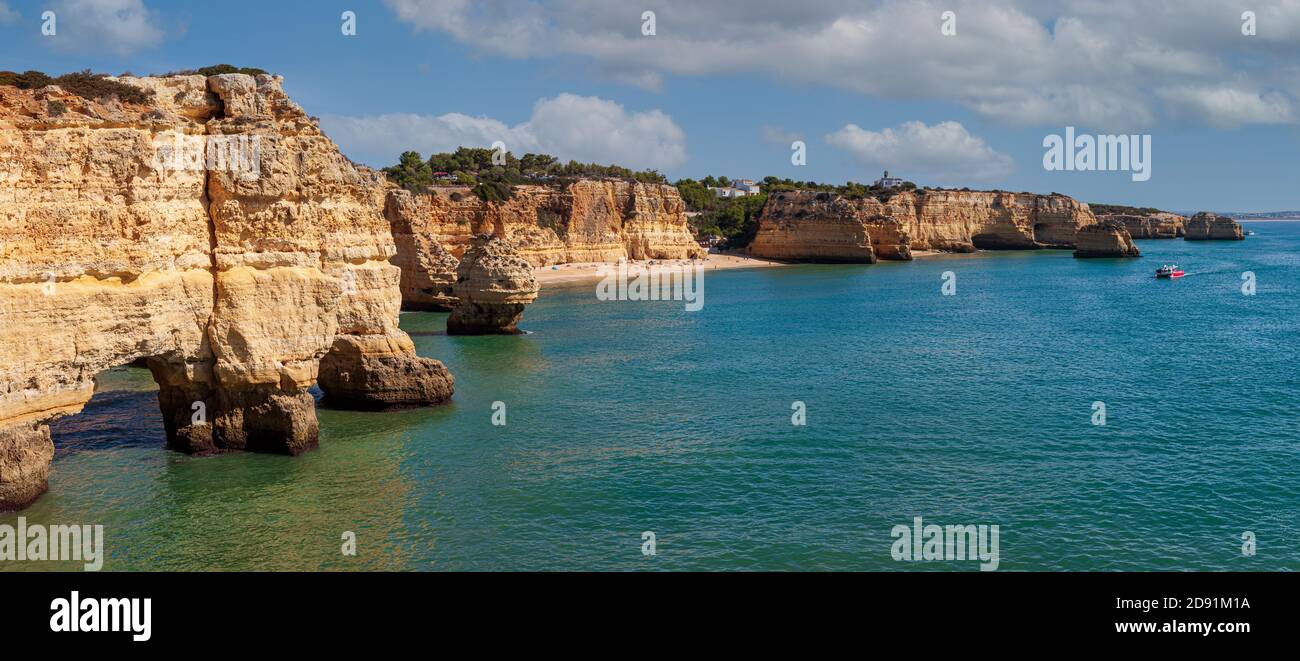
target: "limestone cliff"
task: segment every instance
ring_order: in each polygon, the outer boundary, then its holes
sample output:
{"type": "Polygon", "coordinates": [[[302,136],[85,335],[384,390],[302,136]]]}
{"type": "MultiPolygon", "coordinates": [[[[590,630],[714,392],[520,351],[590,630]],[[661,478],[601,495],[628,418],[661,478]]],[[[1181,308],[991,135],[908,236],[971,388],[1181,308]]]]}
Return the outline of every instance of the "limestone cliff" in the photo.
{"type": "Polygon", "coordinates": [[[411,339],[397,327],[400,271],[388,261],[396,251],[382,207],[388,187],[377,174],[349,163],[307,115],[283,93],[278,76],[223,75],[117,79],[152,92],[148,102],[89,101],[51,86],[33,91],[0,85],[0,508],[22,507],[45,490],[52,449],[47,422],[79,411],[92,395],[94,375],[105,369],[146,358],[156,380],[170,444],[191,452],[237,449],[297,453],[317,444],[316,408],[307,388],[318,382],[330,398],[344,405],[413,405],[442,401],[451,395],[452,379],[440,362],[416,357],[411,339]]]}
{"type": "Polygon", "coordinates": [[[398,247],[393,262],[402,267],[402,291],[406,307],[413,309],[448,309],[454,300],[449,288],[454,279],[455,263],[447,257],[460,258],[475,235],[489,233],[507,239],[517,247],[520,256],[534,267],[561,263],[651,259],[680,259],[704,256],[704,251],[694,240],[686,222],[684,203],[673,186],[626,181],[589,179],[556,186],[523,185],[514,187],[512,199],[501,202],[484,202],[465,187],[437,187],[432,195],[415,195],[405,191],[391,191],[384,206],[398,247]]]}
{"type": "Polygon", "coordinates": [[[1218,216],[1210,212],[1199,212],[1187,221],[1185,240],[1244,240],[1244,231],[1240,224],[1231,218],[1218,216]]]}
{"type": "Polygon", "coordinates": [[[531,265],[519,255],[517,250],[509,240],[489,234],[475,236],[459,263],[453,293],[458,301],[447,321],[447,332],[452,335],[518,334],[517,324],[522,317],[524,306],[536,299],[539,291],[539,284],[532,274],[531,265]]]}
{"type": "Polygon", "coordinates": [[[1102,214],[1097,216],[1099,221],[1113,220],[1122,223],[1133,239],[1170,239],[1184,236],[1186,217],[1167,212],[1159,212],[1147,215],[1114,213],[1110,214],[1102,214]]]}
{"type": "Polygon", "coordinates": [[[980,249],[1074,248],[1076,231],[1097,221],[1087,205],[1064,195],[1040,195],[994,191],[927,190],[921,191],[901,191],[882,201],[873,197],[850,199],[833,193],[810,191],[777,192],[770,195],[760,214],[757,234],[749,248],[750,255],[779,259],[827,261],[872,261],[876,259],[910,259],[912,249],[969,252],[980,249]]]}
{"type": "Polygon", "coordinates": [[[1141,253],[1134,243],[1124,223],[1114,219],[1108,219],[1080,228],[1076,235],[1076,249],[1073,257],[1082,258],[1119,257],[1140,257],[1141,253]]]}

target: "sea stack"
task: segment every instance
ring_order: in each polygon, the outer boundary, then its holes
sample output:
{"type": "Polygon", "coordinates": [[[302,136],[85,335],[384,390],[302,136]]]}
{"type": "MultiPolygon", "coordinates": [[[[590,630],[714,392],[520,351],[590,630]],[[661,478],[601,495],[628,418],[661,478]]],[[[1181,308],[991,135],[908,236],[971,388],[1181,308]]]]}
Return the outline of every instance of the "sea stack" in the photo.
{"type": "Polygon", "coordinates": [[[1231,218],[1218,216],[1210,212],[1200,212],[1187,221],[1186,228],[1185,240],[1244,240],[1244,231],[1240,224],[1231,218]]]}
{"type": "Polygon", "coordinates": [[[1114,219],[1108,219],[1082,227],[1076,233],[1076,249],[1073,257],[1080,258],[1127,257],[1139,257],[1140,253],[1124,224],[1114,219]]]}
{"type": "Polygon", "coordinates": [[[481,234],[473,237],[457,268],[453,292],[458,301],[448,320],[448,335],[518,334],[517,324],[522,317],[524,306],[536,299],[540,286],[533,276],[529,262],[522,257],[512,242],[491,234],[481,234]]]}

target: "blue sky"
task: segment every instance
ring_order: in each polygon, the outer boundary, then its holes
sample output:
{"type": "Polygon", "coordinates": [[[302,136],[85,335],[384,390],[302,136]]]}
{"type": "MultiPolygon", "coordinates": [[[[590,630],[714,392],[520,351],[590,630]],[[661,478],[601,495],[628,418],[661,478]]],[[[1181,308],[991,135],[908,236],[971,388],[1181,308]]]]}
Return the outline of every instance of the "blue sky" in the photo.
{"type": "Polygon", "coordinates": [[[529,2],[439,0],[224,2],[129,0],[0,0],[0,69],[155,73],[219,63],[259,67],[285,76],[285,89],[358,161],[382,167],[406,147],[425,152],[464,143],[485,146],[498,135],[515,153],[543,149],[563,157],[659,168],[673,178],[710,174],[757,178],[768,175],[835,182],[873,180],[882,167],[922,184],[1066,193],[1087,201],[1148,205],[1177,210],[1205,209],[1251,211],[1300,208],[1297,114],[1300,6],[1284,1],[1258,3],[1258,34],[1243,36],[1240,10],[1212,2],[954,2],[956,35],[942,35],[941,5],[918,2],[738,2],[617,1],[529,2]],[[1090,133],[1151,134],[1153,147],[1151,180],[1134,183],[1128,173],[1044,171],[1042,139],[1068,125],[1090,133]],[[807,166],[790,164],[790,141],[798,137],[807,144],[807,166]],[[58,34],[43,37],[41,12],[55,9],[58,34]],[[345,9],[357,14],[357,35],[340,34],[345,9]],[[643,10],[656,12],[656,35],[643,35],[643,10]],[[1132,5],[1147,5],[1140,21],[1127,13],[1132,5]]]}

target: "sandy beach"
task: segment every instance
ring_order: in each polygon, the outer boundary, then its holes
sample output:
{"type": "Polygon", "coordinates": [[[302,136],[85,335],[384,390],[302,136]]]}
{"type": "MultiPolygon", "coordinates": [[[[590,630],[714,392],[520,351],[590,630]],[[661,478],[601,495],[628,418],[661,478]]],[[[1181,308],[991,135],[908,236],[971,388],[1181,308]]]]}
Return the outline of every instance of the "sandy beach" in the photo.
{"type": "MultiPolygon", "coordinates": [[[[554,265],[534,268],[533,273],[537,280],[542,284],[588,280],[595,280],[601,277],[601,267],[612,266],[612,263],[597,262],[585,262],[554,265]]],[[[702,262],[706,270],[773,267],[786,265],[785,263],[733,254],[715,254],[711,253],[703,260],[694,260],[698,263],[702,262]]],[[[628,263],[644,265],[651,269],[679,267],[690,264],[692,260],[635,260],[628,263]]]]}

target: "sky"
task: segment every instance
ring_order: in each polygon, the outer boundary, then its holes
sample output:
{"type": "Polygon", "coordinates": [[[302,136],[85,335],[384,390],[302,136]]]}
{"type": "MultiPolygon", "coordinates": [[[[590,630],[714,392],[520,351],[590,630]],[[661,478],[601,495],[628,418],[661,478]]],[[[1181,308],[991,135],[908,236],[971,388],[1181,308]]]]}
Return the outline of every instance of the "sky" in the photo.
{"type": "Polygon", "coordinates": [[[732,2],[693,0],[346,0],[206,1],[172,0],[0,0],[0,69],[154,74],[221,63],[261,68],[283,76],[285,89],[354,160],[378,167],[394,163],[402,150],[429,153],[502,141],[516,156],[533,150],[571,159],[658,169],[672,179],[710,175],[758,179],[768,175],[834,183],[875,180],[884,170],[922,185],[1065,193],[1086,201],[1158,207],[1173,210],[1267,211],[1300,209],[1300,0],[1127,0],[884,0],[748,0],[732,2]],[[1076,135],[1150,136],[1149,179],[1130,171],[1067,171],[1045,168],[1045,142],[1071,127],[1076,135]],[[794,142],[803,142],[804,164],[791,162],[794,142]]]}

